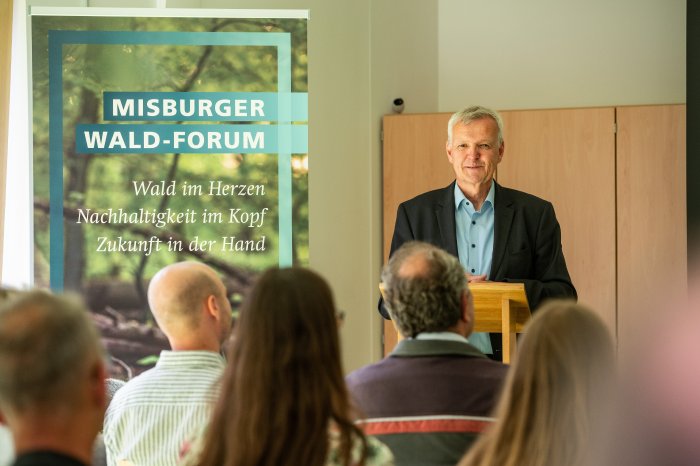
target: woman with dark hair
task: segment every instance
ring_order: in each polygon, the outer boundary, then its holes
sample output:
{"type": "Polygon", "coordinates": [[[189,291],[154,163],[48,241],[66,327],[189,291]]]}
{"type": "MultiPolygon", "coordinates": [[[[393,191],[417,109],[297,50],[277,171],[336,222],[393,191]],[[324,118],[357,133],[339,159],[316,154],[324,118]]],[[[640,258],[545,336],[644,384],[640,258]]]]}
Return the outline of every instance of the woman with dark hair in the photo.
{"type": "Polygon", "coordinates": [[[262,274],[249,295],[237,321],[228,359],[228,366],[223,376],[221,396],[214,409],[209,426],[184,457],[184,464],[203,466],[316,466],[393,465],[393,458],[388,448],[375,439],[365,436],[351,421],[349,400],[341,366],[337,316],[331,291],[325,280],[310,270],[300,268],[274,269],[262,274]]]}
{"type": "Polygon", "coordinates": [[[612,339],[602,319],[590,310],[571,301],[555,300],[543,305],[525,329],[514,364],[510,369],[494,415],[496,422],[479,438],[458,466],[583,466],[594,464],[607,423],[605,414],[609,407],[614,371],[614,348],[612,339]]]}

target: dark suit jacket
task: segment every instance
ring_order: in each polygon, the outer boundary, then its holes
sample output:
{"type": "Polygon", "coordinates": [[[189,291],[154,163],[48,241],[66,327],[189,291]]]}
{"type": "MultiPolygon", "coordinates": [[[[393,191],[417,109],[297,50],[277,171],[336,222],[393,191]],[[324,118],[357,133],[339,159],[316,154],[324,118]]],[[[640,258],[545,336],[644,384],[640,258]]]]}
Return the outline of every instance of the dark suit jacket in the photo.
{"type": "MultiPolygon", "coordinates": [[[[491,271],[488,279],[492,281],[524,283],[530,307],[533,311],[545,299],[551,297],[577,297],[567,269],[562,250],[560,228],[551,203],[529,194],[500,186],[496,182],[494,209],[494,241],[491,271]]],[[[400,204],[391,245],[390,255],[406,241],[417,240],[431,243],[457,256],[454,190],[454,181],[448,187],[428,192],[400,204]]]]}
{"type": "MultiPolygon", "coordinates": [[[[503,187],[496,183],[494,205],[494,241],[491,271],[488,279],[492,281],[524,283],[530,308],[534,311],[544,299],[554,297],[578,297],[569,275],[562,250],[560,229],[552,204],[535,196],[519,191],[503,187]]],[[[406,241],[417,240],[431,243],[457,256],[454,191],[455,181],[447,187],[422,194],[399,205],[391,247],[390,256],[406,241]]],[[[495,348],[500,347],[500,338],[491,337],[495,348]]],[[[388,319],[388,314],[380,302],[380,313],[388,319]]]]}
{"type": "MultiPolygon", "coordinates": [[[[400,341],[392,353],[380,362],[367,366],[349,374],[346,378],[348,389],[360,413],[360,417],[370,423],[385,420],[398,424],[402,419],[430,421],[442,417],[473,417],[475,423],[487,425],[502,386],[508,366],[492,361],[472,345],[455,341],[407,339],[400,341]]],[[[479,432],[455,431],[408,431],[400,429],[381,435],[371,432],[392,449],[398,466],[417,465],[422,466],[456,464],[479,432]]]]}

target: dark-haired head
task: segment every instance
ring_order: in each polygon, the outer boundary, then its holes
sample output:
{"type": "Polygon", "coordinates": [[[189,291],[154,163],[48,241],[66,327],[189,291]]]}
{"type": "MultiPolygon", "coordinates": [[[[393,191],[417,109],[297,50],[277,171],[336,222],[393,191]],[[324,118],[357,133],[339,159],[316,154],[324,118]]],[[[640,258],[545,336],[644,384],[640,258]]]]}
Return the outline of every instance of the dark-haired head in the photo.
{"type": "Polygon", "coordinates": [[[273,268],[262,274],[248,296],[240,313],[229,355],[229,365],[225,373],[222,390],[206,440],[202,464],[231,466],[238,465],[324,465],[327,453],[329,421],[333,421],[341,434],[341,456],[349,460],[351,440],[361,435],[349,418],[349,404],[340,359],[340,349],[335,308],[332,293],[326,281],[315,272],[301,268],[273,268]]]}
{"type": "MultiPolygon", "coordinates": [[[[264,361],[275,377],[282,377],[288,370],[291,376],[297,374],[307,379],[315,376],[317,363],[329,371],[335,371],[342,375],[335,309],[332,293],[326,281],[313,271],[301,268],[274,268],[267,271],[259,278],[243,306],[239,317],[235,343],[232,348],[232,360],[250,357],[257,360],[264,361]]],[[[286,385],[292,382],[285,378],[286,385]]]]}

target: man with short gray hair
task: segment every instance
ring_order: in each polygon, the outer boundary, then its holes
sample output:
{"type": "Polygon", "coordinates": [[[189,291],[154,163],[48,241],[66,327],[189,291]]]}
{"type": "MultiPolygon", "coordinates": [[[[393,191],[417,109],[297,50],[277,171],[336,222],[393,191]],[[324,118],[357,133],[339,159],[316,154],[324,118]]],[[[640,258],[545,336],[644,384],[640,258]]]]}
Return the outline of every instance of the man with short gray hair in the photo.
{"type": "Polygon", "coordinates": [[[84,307],[72,299],[37,290],[18,293],[0,307],[0,418],[8,425],[13,437],[16,455],[14,466],[48,465],[77,466],[91,464],[93,442],[101,427],[105,405],[105,371],[103,353],[98,334],[84,307]]]}
{"type": "Polygon", "coordinates": [[[360,421],[367,433],[376,435],[393,450],[397,466],[412,464],[429,465],[456,464],[477,435],[490,421],[490,415],[508,367],[489,359],[467,341],[474,324],[474,306],[464,270],[456,257],[433,245],[415,241],[405,243],[392,256],[382,272],[382,291],[386,307],[403,339],[386,359],[351,373],[347,378],[348,388],[365,420],[360,421]]]}
{"type": "MultiPolygon", "coordinates": [[[[498,113],[486,107],[472,106],[457,112],[450,118],[447,127],[446,156],[455,174],[455,181],[446,187],[421,194],[399,205],[391,244],[390,257],[404,242],[415,240],[428,242],[440,247],[458,258],[470,282],[487,281],[523,283],[530,307],[534,311],[546,299],[558,297],[576,298],[577,294],[568,272],[562,249],[560,228],[552,204],[535,196],[499,185],[494,178],[498,164],[502,161],[505,151],[502,119],[498,113]]],[[[500,334],[476,333],[471,340],[472,344],[495,359],[502,360],[500,334]]],[[[386,318],[390,318],[380,301],[379,311],[386,318]]]]}

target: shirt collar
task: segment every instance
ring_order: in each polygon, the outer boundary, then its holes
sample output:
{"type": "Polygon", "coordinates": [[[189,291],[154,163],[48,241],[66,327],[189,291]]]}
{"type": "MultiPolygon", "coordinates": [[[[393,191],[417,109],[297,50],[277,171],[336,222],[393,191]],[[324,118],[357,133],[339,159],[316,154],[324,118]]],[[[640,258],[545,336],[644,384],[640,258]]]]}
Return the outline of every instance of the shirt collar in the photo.
{"type": "MultiPolygon", "coordinates": [[[[473,204],[469,201],[461,190],[456,182],[455,183],[454,193],[455,199],[455,206],[456,210],[460,209],[462,202],[469,202],[469,207],[472,208],[467,210],[474,211],[473,204]]],[[[495,192],[495,180],[492,179],[490,188],[488,192],[485,200],[482,206],[481,210],[482,212],[487,205],[494,206],[495,192]]]]}
{"type": "Polygon", "coordinates": [[[417,335],[414,339],[419,340],[437,340],[456,341],[461,342],[468,343],[468,339],[463,336],[458,334],[454,332],[445,331],[443,332],[422,332],[417,335]]]}
{"type": "Polygon", "coordinates": [[[225,359],[221,354],[210,351],[200,350],[172,351],[170,350],[162,350],[155,366],[162,367],[189,366],[198,367],[225,367],[225,359]]]}

